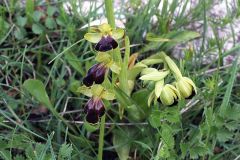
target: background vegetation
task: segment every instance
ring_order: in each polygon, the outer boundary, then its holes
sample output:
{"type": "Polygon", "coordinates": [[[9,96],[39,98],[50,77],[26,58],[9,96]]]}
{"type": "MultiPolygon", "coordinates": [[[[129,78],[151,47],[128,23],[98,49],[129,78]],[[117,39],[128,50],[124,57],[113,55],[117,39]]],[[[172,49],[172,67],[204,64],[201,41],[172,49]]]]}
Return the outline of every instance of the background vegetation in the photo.
{"type": "MultiPolygon", "coordinates": [[[[151,0],[147,1],[133,0],[127,2],[119,1],[115,2],[115,18],[125,22],[125,29],[132,45],[130,54],[139,53],[138,60],[160,51],[164,51],[169,55],[180,58],[180,67],[184,74],[192,78],[198,87],[198,93],[192,100],[181,102],[177,107],[169,108],[160,108],[153,107],[148,109],[148,116],[136,122],[131,118],[128,112],[121,121],[117,113],[118,109],[114,102],[107,115],[106,121],[103,159],[141,159],[238,159],[240,154],[240,102],[239,51],[240,47],[236,21],[239,17],[239,11],[240,1],[221,1],[226,8],[226,15],[220,17],[213,14],[212,10],[216,4],[214,0],[192,1],[188,0],[184,1],[151,0]],[[146,33],[152,33],[153,39],[154,43],[146,41],[146,33]],[[224,27],[229,27],[229,34],[222,36],[221,32],[224,27]],[[200,36],[193,41],[188,41],[195,37],[190,31],[199,32],[200,36]],[[160,42],[162,38],[168,38],[174,40],[171,42],[160,42]],[[229,39],[232,44],[228,48],[229,39]]],[[[92,1],[54,1],[26,0],[25,2],[16,0],[2,0],[0,4],[0,155],[1,159],[90,159],[96,159],[97,154],[99,130],[89,133],[83,125],[84,119],[83,107],[87,100],[84,96],[77,95],[74,91],[79,85],[88,68],[94,63],[94,52],[91,44],[82,39],[88,28],[82,28],[92,21],[101,19],[105,16],[104,3],[92,1]],[[24,81],[31,78],[40,80],[43,84],[33,84],[32,88],[36,88],[39,92],[29,93],[28,88],[24,86],[24,81]]],[[[134,97],[142,96],[141,101],[137,101],[140,107],[146,107],[145,95],[140,92],[136,92],[130,99],[135,101],[134,97]]],[[[142,81],[137,81],[135,91],[141,91],[143,87],[142,81]]]]}

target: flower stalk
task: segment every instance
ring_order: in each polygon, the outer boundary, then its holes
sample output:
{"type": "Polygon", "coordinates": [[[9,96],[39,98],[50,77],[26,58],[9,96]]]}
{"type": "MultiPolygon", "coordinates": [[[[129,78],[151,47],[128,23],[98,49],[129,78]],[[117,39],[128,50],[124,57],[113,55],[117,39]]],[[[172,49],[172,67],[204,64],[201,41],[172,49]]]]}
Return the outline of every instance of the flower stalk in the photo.
{"type": "MultiPolygon", "coordinates": [[[[102,160],[103,154],[104,138],[105,122],[105,114],[104,114],[101,119],[100,128],[99,138],[98,155],[98,160],[102,160]]],[[[112,0],[105,0],[106,15],[108,20],[108,24],[109,23],[111,27],[115,29],[115,20],[114,16],[112,0]]],[[[121,58],[120,54],[120,50],[118,55],[118,57],[120,56],[121,58]]]]}

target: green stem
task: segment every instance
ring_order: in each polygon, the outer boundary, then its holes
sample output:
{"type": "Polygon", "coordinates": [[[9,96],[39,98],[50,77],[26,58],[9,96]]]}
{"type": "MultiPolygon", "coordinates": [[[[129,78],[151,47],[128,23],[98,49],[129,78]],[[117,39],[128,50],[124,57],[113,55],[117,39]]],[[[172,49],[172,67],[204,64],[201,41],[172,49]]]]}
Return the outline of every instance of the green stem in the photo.
{"type": "MultiPolygon", "coordinates": [[[[103,151],[104,141],[104,137],[105,121],[105,116],[106,115],[102,116],[101,120],[100,129],[99,138],[98,155],[98,160],[102,160],[103,151]]],[[[112,0],[106,0],[104,1],[105,3],[106,14],[108,21],[108,22],[112,28],[115,28],[115,20],[114,16],[113,5],[112,0]]],[[[116,75],[113,75],[113,80],[115,76],[116,75]]],[[[119,53],[120,57],[121,56],[120,54],[120,50],[119,53]]]]}
{"type": "Polygon", "coordinates": [[[104,114],[101,119],[100,128],[99,140],[98,153],[98,160],[102,160],[103,151],[104,141],[104,136],[105,122],[105,116],[107,115],[104,114]]]}
{"type": "Polygon", "coordinates": [[[115,28],[115,21],[113,8],[113,4],[112,0],[105,0],[105,4],[106,14],[108,21],[108,22],[112,28],[115,28]]]}

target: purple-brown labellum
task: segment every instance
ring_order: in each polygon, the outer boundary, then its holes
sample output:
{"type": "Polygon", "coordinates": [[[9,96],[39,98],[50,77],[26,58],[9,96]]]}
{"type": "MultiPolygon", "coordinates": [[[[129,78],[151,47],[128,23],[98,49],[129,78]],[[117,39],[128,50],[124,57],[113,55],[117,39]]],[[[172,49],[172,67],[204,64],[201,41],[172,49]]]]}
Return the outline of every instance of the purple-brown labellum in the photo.
{"type": "Polygon", "coordinates": [[[83,84],[87,86],[88,87],[92,85],[94,81],[96,84],[100,84],[103,83],[105,76],[106,71],[107,69],[103,64],[99,63],[100,64],[97,64],[93,66],[89,69],[86,77],[84,77],[83,82],[83,84]]]}
{"type": "Polygon", "coordinates": [[[99,117],[102,117],[103,116],[105,112],[105,108],[102,100],[100,98],[96,103],[95,108],[98,113],[99,113],[99,117]]]}
{"type": "Polygon", "coordinates": [[[91,87],[89,86],[93,85],[93,77],[91,75],[89,76],[84,77],[83,82],[83,84],[87,86],[87,87],[91,87]]]}
{"type": "Polygon", "coordinates": [[[102,67],[98,69],[95,73],[95,82],[96,84],[100,84],[103,83],[105,77],[106,69],[105,67],[102,67]]]}
{"type": "Polygon", "coordinates": [[[87,75],[88,76],[84,77],[83,82],[83,84],[87,86],[88,87],[92,85],[94,81],[94,76],[93,76],[96,71],[98,68],[100,64],[96,64],[94,65],[88,70],[87,75]]]}
{"type": "Polygon", "coordinates": [[[105,112],[105,107],[101,99],[97,98],[91,98],[86,104],[84,110],[84,111],[87,115],[86,117],[86,121],[90,123],[94,123],[93,124],[98,122],[99,118],[103,116],[105,112]]]}
{"type": "Polygon", "coordinates": [[[92,98],[89,100],[88,101],[85,106],[84,108],[84,112],[87,113],[91,111],[91,110],[95,110],[95,105],[94,107],[95,103],[95,102],[93,98],[92,98]]]}
{"type": "Polygon", "coordinates": [[[114,49],[118,47],[118,43],[110,36],[106,36],[106,37],[103,36],[100,41],[96,44],[95,49],[97,51],[104,52],[114,49]]]}
{"type": "Polygon", "coordinates": [[[86,121],[93,124],[97,123],[99,121],[99,117],[97,113],[95,111],[91,111],[87,113],[86,117],[86,121]]]}

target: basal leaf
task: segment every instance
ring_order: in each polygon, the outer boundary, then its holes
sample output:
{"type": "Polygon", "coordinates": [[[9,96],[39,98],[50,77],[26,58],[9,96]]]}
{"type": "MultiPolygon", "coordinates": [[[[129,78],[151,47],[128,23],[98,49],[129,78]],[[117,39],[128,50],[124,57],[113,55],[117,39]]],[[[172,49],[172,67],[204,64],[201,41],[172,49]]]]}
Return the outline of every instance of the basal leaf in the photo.
{"type": "Polygon", "coordinates": [[[52,105],[46,92],[44,84],[39,80],[33,79],[29,79],[24,82],[23,86],[31,95],[41,103],[43,104],[51,110],[52,110],[52,105]]]}

